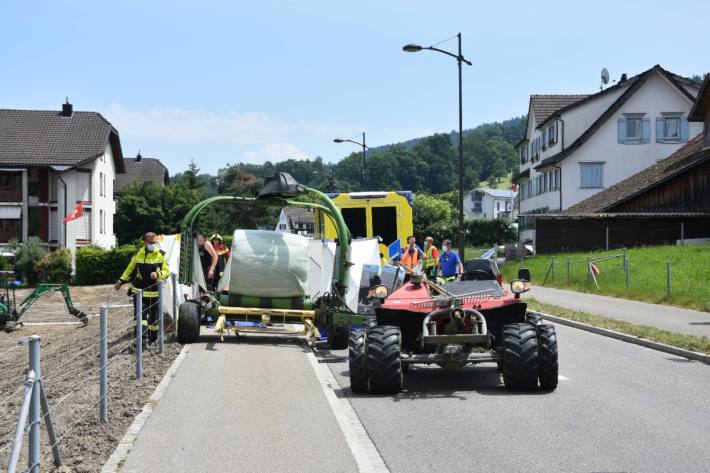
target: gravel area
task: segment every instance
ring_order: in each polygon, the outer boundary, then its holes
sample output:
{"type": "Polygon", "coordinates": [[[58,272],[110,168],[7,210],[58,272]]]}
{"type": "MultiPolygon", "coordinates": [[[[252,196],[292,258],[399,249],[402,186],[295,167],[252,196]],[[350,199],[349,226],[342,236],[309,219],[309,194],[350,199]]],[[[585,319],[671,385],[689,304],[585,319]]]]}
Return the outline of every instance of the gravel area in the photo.
{"type": "MultiPolygon", "coordinates": [[[[58,471],[67,472],[97,472],[112,452],[183,346],[166,337],[165,354],[158,354],[157,343],[144,350],[144,376],[140,381],[135,378],[135,359],[132,344],[132,308],[114,308],[109,311],[109,422],[103,425],[99,421],[99,317],[91,317],[88,326],[72,325],[26,325],[11,333],[0,332],[0,453],[0,467],[6,467],[12,445],[16,421],[20,407],[22,388],[28,365],[27,337],[38,334],[41,338],[42,377],[64,464],[58,471]]],[[[126,304],[130,302],[124,291],[117,293],[109,286],[71,288],[76,307],[90,315],[98,313],[98,308],[104,304],[126,304]]],[[[27,323],[54,322],[72,322],[77,320],[66,312],[61,294],[50,294],[42,297],[20,320],[27,323]]],[[[42,471],[57,471],[52,465],[51,450],[44,425],[42,429],[42,471]]],[[[28,441],[26,435],[22,446],[25,455],[28,441]]],[[[18,291],[18,301],[29,292],[18,291]]],[[[24,469],[25,461],[19,466],[24,469]]]]}

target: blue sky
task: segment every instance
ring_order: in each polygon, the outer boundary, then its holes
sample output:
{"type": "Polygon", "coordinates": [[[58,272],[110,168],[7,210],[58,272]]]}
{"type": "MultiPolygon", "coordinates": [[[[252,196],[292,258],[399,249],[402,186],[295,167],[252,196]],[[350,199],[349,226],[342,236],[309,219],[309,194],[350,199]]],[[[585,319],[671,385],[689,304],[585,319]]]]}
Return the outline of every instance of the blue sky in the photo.
{"type": "MultiPolygon", "coordinates": [[[[5,2],[0,19],[0,108],[58,109],[66,95],[78,110],[100,111],[119,129],[125,156],[141,154],[160,158],[173,173],[183,170],[193,157],[203,170],[213,172],[229,163],[323,156],[326,161],[337,160],[355,149],[348,144],[332,144],[333,137],[358,139],[365,130],[369,144],[375,146],[457,128],[457,88],[455,59],[433,52],[405,53],[400,48],[406,43],[432,44],[462,32],[465,54],[474,64],[464,70],[464,127],[525,114],[530,93],[589,93],[598,90],[600,69],[607,66],[614,80],[624,71],[632,75],[657,64],[683,76],[710,71],[707,35],[710,1],[673,1],[517,2],[425,1],[292,2],[280,1],[43,1],[5,2]]],[[[455,40],[438,46],[455,50],[455,40]]]]}

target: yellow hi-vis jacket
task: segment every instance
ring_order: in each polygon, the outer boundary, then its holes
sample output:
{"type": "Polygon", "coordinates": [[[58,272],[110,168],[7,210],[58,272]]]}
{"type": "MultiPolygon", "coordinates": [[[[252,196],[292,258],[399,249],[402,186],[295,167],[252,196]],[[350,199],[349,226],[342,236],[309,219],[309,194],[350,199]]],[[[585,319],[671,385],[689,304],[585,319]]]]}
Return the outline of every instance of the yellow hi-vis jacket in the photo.
{"type": "Polygon", "coordinates": [[[136,289],[141,289],[144,298],[158,298],[158,293],[157,282],[167,279],[170,273],[164,251],[157,249],[149,253],[144,245],[133,258],[120,278],[122,282],[131,282],[132,286],[130,290],[131,294],[135,293],[136,289]],[[150,278],[151,272],[157,272],[157,277],[156,281],[150,278]]]}
{"type": "Polygon", "coordinates": [[[438,261],[439,254],[438,250],[434,245],[430,245],[426,250],[425,253],[427,257],[424,263],[424,268],[428,269],[432,268],[437,265],[438,261]]]}

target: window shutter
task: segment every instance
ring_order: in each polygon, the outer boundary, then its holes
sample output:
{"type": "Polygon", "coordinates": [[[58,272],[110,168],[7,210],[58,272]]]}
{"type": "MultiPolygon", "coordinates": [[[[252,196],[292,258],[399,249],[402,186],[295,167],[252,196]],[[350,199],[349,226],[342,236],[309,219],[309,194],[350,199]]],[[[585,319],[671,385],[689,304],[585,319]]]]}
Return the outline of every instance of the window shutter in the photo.
{"type": "Polygon", "coordinates": [[[689,117],[685,116],[680,117],[681,135],[681,140],[684,141],[688,141],[689,137],[689,124],[687,118],[689,117]]]}
{"type": "Polygon", "coordinates": [[[618,121],[618,143],[625,144],[627,141],[626,118],[619,118],[618,121]]]}
{"type": "Polygon", "coordinates": [[[559,122],[556,121],[555,123],[554,130],[554,143],[557,143],[559,138],[559,122]]]}
{"type": "Polygon", "coordinates": [[[649,143],[650,141],[650,118],[643,118],[642,123],[643,132],[642,137],[642,143],[649,143]]]}
{"type": "Polygon", "coordinates": [[[656,142],[664,142],[664,136],[665,118],[660,117],[656,117],[656,142]]]}

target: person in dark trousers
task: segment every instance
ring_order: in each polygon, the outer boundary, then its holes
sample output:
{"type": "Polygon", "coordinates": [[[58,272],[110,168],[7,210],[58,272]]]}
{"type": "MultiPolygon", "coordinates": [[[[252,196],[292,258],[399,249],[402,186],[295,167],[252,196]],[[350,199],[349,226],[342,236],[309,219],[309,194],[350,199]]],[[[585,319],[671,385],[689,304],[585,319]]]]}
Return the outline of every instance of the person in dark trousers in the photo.
{"type": "Polygon", "coordinates": [[[197,245],[201,265],[205,280],[206,288],[203,288],[207,291],[215,291],[217,285],[219,281],[216,270],[218,262],[218,256],[213,246],[200,232],[197,231],[193,233],[193,237],[197,245]]]}
{"type": "Polygon", "coordinates": [[[217,285],[219,281],[223,276],[226,266],[227,261],[230,255],[230,250],[227,246],[222,243],[222,236],[218,234],[214,234],[210,237],[210,241],[218,256],[218,262],[216,268],[215,280],[214,285],[216,291],[218,289],[217,285]]]}
{"type": "Polygon", "coordinates": [[[439,258],[439,264],[438,266],[442,277],[446,282],[460,278],[463,273],[463,265],[456,251],[452,250],[451,240],[447,239],[443,242],[442,252],[439,258]]]}
{"type": "Polygon", "coordinates": [[[114,287],[118,291],[125,282],[132,282],[128,294],[134,294],[138,289],[142,290],[142,314],[143,338],[147,339],[148,344],[157,341],[159,327],[158,322],[160,308],[158,304],[158,284],[169,277],[170,273],[164,251],[159,248],[156,233],[149,232],[144,235],[144,245],[132,259],[114,287]]]}

